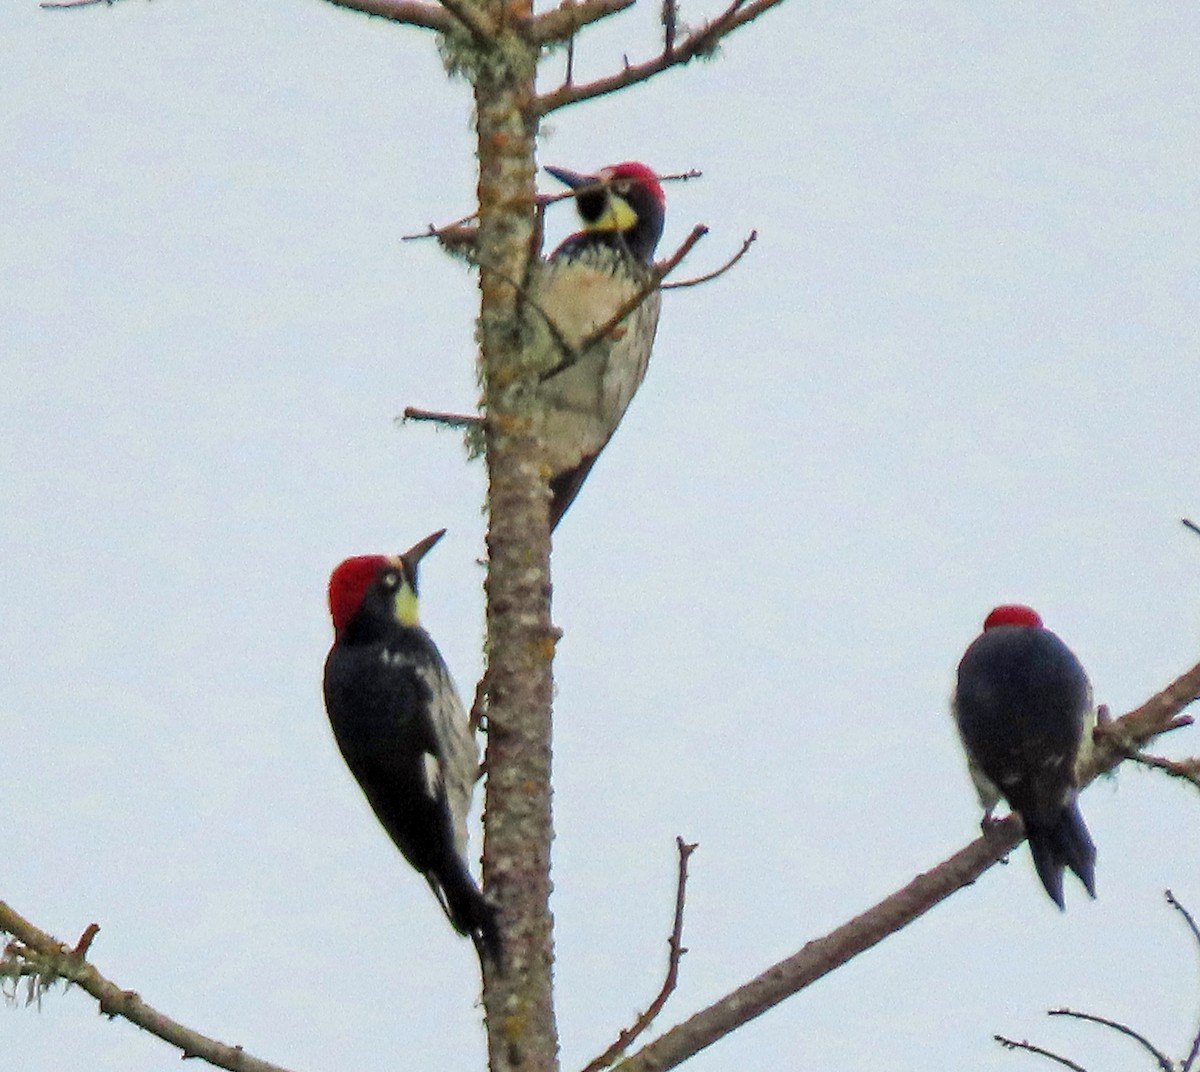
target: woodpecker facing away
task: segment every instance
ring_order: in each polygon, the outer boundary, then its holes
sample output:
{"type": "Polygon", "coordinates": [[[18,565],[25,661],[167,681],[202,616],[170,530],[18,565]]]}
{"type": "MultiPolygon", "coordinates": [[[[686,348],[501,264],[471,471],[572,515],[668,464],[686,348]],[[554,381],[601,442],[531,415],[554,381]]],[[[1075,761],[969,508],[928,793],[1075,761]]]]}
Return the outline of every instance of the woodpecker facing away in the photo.
{"type": "Polygon", "coordinates": [[[477,887],[466,862],[466,820],[478,771],[479,751],[465,711],[441,654],[418,621],[417,564],[445,533],[441,529],[398,556],[367,555],[348,558],[334,569],[327,587],[335,639],[324,666],[324,693],[326,708],[338,747],[381,824],[408,862],[423,875],[455,930],[472,938],[481,955],[498,959],[500,947],[494,908],[477,887]]]}
{"type": "Polygon", "coordinates": [[[665,198],[656,174],[643,164],[626,161],[588,176],[549,166],[546,171],[572,189],[584,229],[566,239],[540,267],[534,287],[536,347],[542,354],[545,370],[538,391],[538,414],[550,472],[552,530],[571,504],[600,452],[611,438],[646,373],[660,312],[661,292],[654,288],[623,320],[597,339],[594,334],[608,324],[621,308],[650,283],[654,252],[664,226],[665,198]]]}
{"type": "Polygon", "coordinates": [[[1080,661],[1056,635],[1044,628],[1040,616],[1028,606],[1004,605],[993,609],[985,620],[983,633],[969,646],[960,663],[953,705],[956,721],[987,822],[1002,795],[1023,821],[1035,866],[1044,888],[1060,909],[1064,907],[1063,868],[1071,868],[1093,898],[1095,849],[1077,804],[1077,764],[1090,750],[1095,717],[1090,684],[1080,661]]]}

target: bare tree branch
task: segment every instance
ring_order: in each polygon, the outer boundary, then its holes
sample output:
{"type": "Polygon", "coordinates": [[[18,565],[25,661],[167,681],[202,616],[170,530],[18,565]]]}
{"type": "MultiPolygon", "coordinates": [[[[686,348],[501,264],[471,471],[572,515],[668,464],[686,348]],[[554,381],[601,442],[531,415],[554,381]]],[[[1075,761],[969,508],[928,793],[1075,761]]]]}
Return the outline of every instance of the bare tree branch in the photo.
{"type": "Polygon", "coordinates": [[[613,1044],[584,1068],[582,1072],[599,1072],[613,1064],[628,1047],[649,1028],[676,987],[680,960],[687,951],[682,944],[682,933],[689,857],[699,845],[687,842],[677,835],[678,869],[673,927],[668,940],[669,953],[667,971],[659,992],[643,1013],[639,1015],[631,1026],[621,1031],[613,1044]]]}
{"type": "MultiPolygon", "coordinates": [[[[1174,908],[1182,915],[1200,949],[1200,928],[1195,919],[1186,907],[1175,898],[1172,891],[1168,889],[1165,893],[1166,900],[1170,906],[1174,908]]],[[[1200,1054],[1200,1027],[1198,1027],[1187,1056],[1180,1065],[1180,1072],[1190,1072],[1197,1058],[1200,1054]]]]}
{"type": "MultiPolygon", "coordinates": [[[[1176,1072],[1176,1064],[1142,1035],[1125,1024],[1109,1019],[1063,1008],[1048,1011],[1048,1015],[1070,1017],[1106,1026],[1136,1041],[1154,1058],[1162,1072],[1176,1072]]],[[[996,1034],[995,1039],[1010,1049],[1023,1049],[1049,1057],[1072,1068],[1080,1067],[1057,1055],[1025,1042],[1017,1043],[996,1034]]],[[[1196,941],[1200,946],[1200,929],[1188,910],[1175,899],[1171,891],[1167,889],[1165,896],[1168,903],[1182,914],[1196,941]]],[[[1190,1068],[1200,1050],[1200,1032],[1198,1032],[1188,1056],[1178,1067],[1179,1072],[1190,1072],[1190,1068]]]]}
{"type": "Polygon", "coordinates": [[[1178,761],[1155,755],[1145,753],[1130,749],[1127,757],[1135,763],[1153,769],[1161,770],[1171,776],[1188,782],[1200,791],[1200,758],[1191,758],[1178,761]]]}
{"type": "Polygon", "coordinates": [[[981,874],[1018,845],[1023,834],[1019,819],[1011,816],[993,825],[987,833],[935,868],[920,875],[902,889],[825,936],[809,942],[802,949],[659,1037],[617,1066],[618,1072],[661,1072],[673,1068],[696,1053],[801,990],[916,919],[953,892],[974,882],[981,874]]]}
{"type": "Polygon", "coordinates": [[[581,28],[632,7],[637,0],[566,0],[558,6],[533,18],[530,30],[530,37],[533,42],[542,45],[570,41],[581,28]]]}
{"type": "Polygon", "coordinates": [[[1125,1024],[1091,1014],[1063,1008],[1048,1010],[1048,1015],[1070,1017],[1105,1026],[1138,1042],[1157,1062],[1161,1072],[1176,1072],[1173,1062],[1143,1036],[1125,1024]]]}
{"type": "Polygon", "coordinates": [[[668,39],[663,50],[655,57],[641,64],[626,64],[621,71],[582,85],[565,83],[549,93],[539,95],[534,102],[534,109],[541,117],[568,105],[611,93],[630,85],[645,81],[672,67],[686,64],[696,57],[711,54],[725,36],[779,4],[783,0],[734,0],[725,11],[688,34],[678,43],[668,39]]]}
{"type": "Polygon", "coordinates": [[[1137,708],[1111,723],[1108,728],[1096,732],[1094,740],[1095,746],[1086,769],[1081,772],[1081,785],[1089,784],[1098,774],[1106,773],[1118,765],[1125,757],[1123,744],[1143,745],[1161,734],[1190,723],[1189,716],[1179,717],[1181,712],[1200,696],[1200,664],[1188,670],[1169,685],[1137,708]]]}
{"type": "Polygon", "coordinates": [[[1189,519],[1185,518],[1181,520],[1183,525],[1200,536],[1200,525],[1197,524],[1189,519]]]}
{"type": "Polygon", "coordinates": [[[235,1072],[288,1072],[284,1068],[251,1056],[240,1047],[222,1043],[186,1027],[146,1004],[135,991],[123,989],[105,977],[84,957],[99,927],[92,923],[85,931],[74,948],[67,946],[25,919],[4,902],[0,902],[0,931],[12,935],[16,940],[4,951],[7,960],[28,965],[44,980],[61,979],[77,985],[97,1000],[101,1012],[111,1018],[120,1016],[179,1049],[183,1058],[199,1058],[215,1066],[235,1072]]]}
{"type": "Polygon", "coordinates": [[[425,3],[420,0],[328,0],[333,5],[400,24],[447,33],[454,23],[448,10],[436,4],[425,3]]]}
{"type": "MultiPolygon", "coordinates": [[[[986,834],[868,910],[823,937],[809,942],[800,950],[643,1047],[617,1066],[618,1072],[665,1072],[786,999],[920,917],[937,903],[971,883],[1018,845],[1024,835],[1019,817],[1011,816],[988,827],[986,834]]],[[[1197,664],[1138,708],[1112,723],[1107,733],[1097,734],[1091,761],[1081,783],[1085,785],[1122,762],[1125,756],[1114,740],[1143,744],[1174,725],[1181,710],[1200,696],[1200,668],[1197,664]]]]}
{"type": "Polygon", "coordinates": [[[1025,1041],[1012,1040],[1000,1035],[993,1035],[994,1040],[1006,1048],[1012,1050],[1021,1050],[1045,1057],[1077,1072],[1089,1072],[1086,1068],[1064,1057],[1025,1041]]]}
{"type": "Polygon", "coordinates": [[[752,230],[738,251],[718,269],[700,276],[684,280],[663,284],[662,289],[680,289],[699,285],[714,280],[728,271],[741,260],[758,237],[756,230],[752,230]]]}
{"type": "Polygon", "coordinates": [[[478,43],[489,43],[495,34],[486,20],[474,7],[456,0],[438,0],[437,4],[424,3],[420,0],[327,0],[333,5],[397,23],[447,33],[457,25],[464,27],[478,43]]]}

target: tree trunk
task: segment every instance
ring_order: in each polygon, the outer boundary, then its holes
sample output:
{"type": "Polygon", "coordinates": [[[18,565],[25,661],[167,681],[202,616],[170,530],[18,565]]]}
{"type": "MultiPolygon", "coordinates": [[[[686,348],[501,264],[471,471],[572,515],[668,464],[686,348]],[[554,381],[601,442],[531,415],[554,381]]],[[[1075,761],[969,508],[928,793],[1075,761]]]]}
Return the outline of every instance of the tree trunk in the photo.
{"type": "MultiPolygon", "coordinates": [[[[484,993],[491,1072],[556,1072],[558,1047],[552,988],[553,942],[549,870],[552,831],[550,790],[552,670],[555,636],[550,617],[550,547],[547,486],[538,444],[525,411],[530,371],[524,364],[523,285],[538,250],[533,162],[537,121],[532,108],[537,50],[518,32],[501,30],[485,48],[475,75],[480,221],[478,255],[481,284],[479,334],[485,407],[489,500],[487,603],[487,782],[483,863],[486,888],[500,905],[505,958],[502,970],[489,966],[484,993]]],[[[527,0],[489,9],[491,17],[521,26],[532,10],[527,0]]]]}

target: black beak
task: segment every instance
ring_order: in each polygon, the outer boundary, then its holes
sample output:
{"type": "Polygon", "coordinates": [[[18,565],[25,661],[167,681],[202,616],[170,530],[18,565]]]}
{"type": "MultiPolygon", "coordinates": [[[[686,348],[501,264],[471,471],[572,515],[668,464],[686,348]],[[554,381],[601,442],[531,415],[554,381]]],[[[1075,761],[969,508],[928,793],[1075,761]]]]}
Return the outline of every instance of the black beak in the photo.
{"type": "Polygon", "coordinates": [[[446,529],[441,529],[427,536],[407,550],[400,556],[409,574],[415,577],[417,566],[426,553],[445,535],[446,529]]]}
{"type": "Polygon", "coordinates": [[[545,166],[544,170],[553,177],[571,189],[575,190],[589,186],[598,187],[602,185],[602,181],[596,176],[582,174],[554,166],[545,166]]]}

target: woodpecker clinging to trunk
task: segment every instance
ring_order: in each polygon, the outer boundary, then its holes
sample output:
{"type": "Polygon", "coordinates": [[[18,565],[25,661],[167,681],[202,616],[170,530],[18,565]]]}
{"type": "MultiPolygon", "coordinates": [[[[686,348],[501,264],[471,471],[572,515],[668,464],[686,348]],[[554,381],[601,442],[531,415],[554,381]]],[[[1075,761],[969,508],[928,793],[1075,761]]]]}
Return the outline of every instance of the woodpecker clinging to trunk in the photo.
{"type": "Polygon", "coordinates": [[[420,559],[445,533],[441,529],[399,556],[366,555],[346,559],[333,570],[327,594],[336,637],[325,664],[324,691],[326,707],[338,747],[383,827],[410,864],[423,875],[454,928],[473,939],[481,955],[498,959],[500,947],[494,908],[477,887],[466,862],[466,820],[479,767],[478,747],[446,663],[418,620],[417,569],[420,559]]]}
{"type": "Polygon", "coordinates": [[[552,530],[574,499],[597,457],[610,439],[645,375],[659,317],[661,294],[655,287],[640,304],[601,337],[594,337],[636,294],[651,284],[654,252],[664,226],[665,198],[656,174],[643,164],[628,161],[586,176],[551,166],[545,170],[572,189],[584,229],[566,239],[539,267],[532,295],[541,324],[534,344],[541,353],[544,369],[537,393],[537,417],[550,471],[552,530]]]}
{"type": "Polygon", "coordinates": [[[994,608],[986,618],[983,632],[968,648],[959,665],[953,710],[987,822],[1002,795],[1023,821],[1035,866],[1046,892],[1063,909],[1063,871],[1068,867],[1077,875],[1091,896],[1095,896],[1094,872],[1095,848],[1077,805],[1077,764],[1090,750],[1095,717],[1090,684],[1080,661],[1055,634],[1044,628],[1040,616],[1028,606],[1006,605],[994,608]]]}

